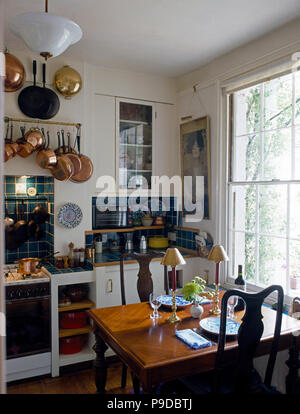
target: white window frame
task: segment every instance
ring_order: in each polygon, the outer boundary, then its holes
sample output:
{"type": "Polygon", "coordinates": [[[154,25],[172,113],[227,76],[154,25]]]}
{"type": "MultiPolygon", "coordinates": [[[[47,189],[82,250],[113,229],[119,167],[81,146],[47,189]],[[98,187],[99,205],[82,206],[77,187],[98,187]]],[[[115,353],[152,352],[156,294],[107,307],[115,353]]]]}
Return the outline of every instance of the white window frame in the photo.
{"type": "MultiPolygon", "coordinates": [[[[224,239],[227,250],[230,254],[232,244],[233,230],[231,223],[231,202],[232,198],[230,192],[234,186],[243,185],[251,185],[258,186],[264,184],[268,185],[283,184],[287,185],[287,207],[290,205],[289,197],[290,193],[290,186],[294,184],[300,184],[300,180],[290,180],[254,181],[231,181],[231,166],[233,162],[232,157],[232,143],[233,131],[231,131],[231,118],[233,119],[230,113],[230,101],[229,97],[235,90],[228,92],[228,90],[222,95],[221,116],[225,116],[223,130],[225,138],[225,146],[226,150],[225,159],[225,171],[223,183],[225,191],[226,219],[224,225],[225,235],[224,239]]],[[[294,148],[295,142],[295,129],[299,124],[295,125],[294,113],[295,105],[295,74],[289,71],[292,75],[292,123],[291,127],[292,135],[292,148],[294,148]]],[[[232,273],[232,261],[230,260],[226,265],[225,275],[223,283],[225,287],[233,288],[235,277],[232,273]]],[[[264,289],[265,286],[249,282],[247,282],[247,288],[249,291],[258,292],[264,289]]],[[[286,239],[287,245],[291,239],[295,241],[294,237],[290,237],[289,219],[289,208],[287,210],[287,232],[285,236],[280,236],[286,239]]],[[[293,297],[290,290],[285,295],[285,303],[289,305],[293,297]]],[[[288,74],[280,71],[272,77],[279,77],[288,74]]],[[[270,295],[269,302],[271,304],[275,301],[276,295],[270,295]]],[[[249,86],[245,80],[245,84],[237,89],[244,89],[249,86]]],[[[288,272],[286,272],[286,286],[288,286],[289,280],[288,272]]],[[[295,167],[293,159],[292,160],[292,175],[293,177],[295,167]]],[[[258,84],[266,81],[262,79],[254,83],[258,84]]],[[[288,250],[287,246],[287,262],[289,259],[288,250]]],[[[258,232],[256,228],[256,237],[258,237],[258,232]]],[[[296,239],[298,242],[300,239],[296,239]]],[[[256,277],[258,276],[256,271],[256,277]]]]}

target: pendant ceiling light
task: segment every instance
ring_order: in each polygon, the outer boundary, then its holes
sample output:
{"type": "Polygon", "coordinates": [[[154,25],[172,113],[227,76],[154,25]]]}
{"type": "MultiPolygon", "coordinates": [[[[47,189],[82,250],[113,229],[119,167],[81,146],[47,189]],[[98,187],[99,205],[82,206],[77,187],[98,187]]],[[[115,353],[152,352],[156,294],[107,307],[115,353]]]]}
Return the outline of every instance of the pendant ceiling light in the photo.
{"type": "Polygon", "coordinates": [[[17,15],[10,24],[10,29],[14,34],[22,39],[30,49],[44,57],[45,59],[57,56],[61,54],[71,45],[79,41],[82,36],[82,31],[79,25],[72,21],[63,17],[48,13],[48,0],[45,0],[45,12],[27,13],[17,15]]]}

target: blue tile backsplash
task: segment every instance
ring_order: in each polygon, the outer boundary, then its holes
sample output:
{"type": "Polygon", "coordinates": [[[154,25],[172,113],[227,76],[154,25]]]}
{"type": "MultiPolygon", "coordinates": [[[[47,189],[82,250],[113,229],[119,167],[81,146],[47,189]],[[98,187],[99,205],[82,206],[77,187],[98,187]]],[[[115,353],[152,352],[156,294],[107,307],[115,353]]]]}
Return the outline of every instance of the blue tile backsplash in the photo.
{"type": "Polygon", "coordinates": [[[18,210],[22,208],[22,200],[24,200],[24,219],[29,220],[29,215],[33,210],[36,205],[41,205],[46,208],[47,211],[50,211],[50,215],[48,221],[40,226],[44,232],[43,237],[38,241],[32,238],[22,244],[18,249],[11,250],[5,249],[5,259],[6,263],[11,263],[16,261],[21,258],[30,257],[43,257],[43,256],[54,253],[54,180],[52,177],[44,176],[32,176],[28,177],[14,176],[5,176],[4,183],[5,204],[9,215],[11,217],[16,221],[20,216],[18,216],[18,210]],[[16,184],[20,183],[26,184],[26,193],[18,194],[16,192],[16,184]],[[34,187],[37,191],[36,196],[28,196],[27,191],[30,187],[34,187]],[[15,198],[18,200],[11,200],[11,198],[15,198]],[[46,200],[36,200],[39,199],[45,199],[46,200]]]}
{"type": "MultiPolygon", "coordinates": [[[[174,245],[192,250],[197,250],[195,237],[198,233],[198,231],[192,231],[176,229],[173,229],[173,226],[181,226],[182,217],[181,212],[176,211],[176,197],[165,198],[160,196],[154,204],[160,208],[156,211],[152,211],[152,216],[162,215],[165,219],[166,228],[162,229],[140,230],[135,232],[135,237],[139,238],[142,234],[147,237],[155,235],[163,235],[167,236],[168,231],[177,231],[176,241],[170,243],[174,245]],[[164,209],[168,209],[168,211],[164,211],[164,209]]],[[[108,247],[109,245],[109,239],[120,241],[120,233],[108,233],[108,242],[103,244],[103,248],[108,247]]],[[[94,238],[100,235],[86,234],[86,247],[92,247],[94,238]]],[[[116,197],[116,205],[126,205],[127,200],[123,197],[116,197]]],[[[142,216],[144,214],[140,211],[133,213],[133,218],[142,216]]],[[[97,197],[92,197],[92,206],[96,205],[96,201],[97,197]]],[[[150,197],[148,201],[148,206],[150,206],[150,197]]],[[[136,203],[139,203],[138,198],[136,203]]]]}

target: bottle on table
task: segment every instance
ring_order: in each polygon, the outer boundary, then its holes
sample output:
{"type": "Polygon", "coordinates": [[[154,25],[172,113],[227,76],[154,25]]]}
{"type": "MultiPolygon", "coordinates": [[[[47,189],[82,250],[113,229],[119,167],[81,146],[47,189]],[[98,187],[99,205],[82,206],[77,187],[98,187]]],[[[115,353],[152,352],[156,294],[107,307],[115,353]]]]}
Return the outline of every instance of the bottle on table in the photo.
{"type": "MultiPolygon", "coordinates": [[[[234,283],[235,283],[237,289],[241,290],[246,291],[246,283],[244,277],[243,279],[243,274],[242,265],[238,265],[238,277],[236,278],[234,283]]],[[[235,311],[239,311],[244,310],[245,306],[245,305],[244,301],[240,298],[239,297],[238,302],[235,308],[235,311]]]]}

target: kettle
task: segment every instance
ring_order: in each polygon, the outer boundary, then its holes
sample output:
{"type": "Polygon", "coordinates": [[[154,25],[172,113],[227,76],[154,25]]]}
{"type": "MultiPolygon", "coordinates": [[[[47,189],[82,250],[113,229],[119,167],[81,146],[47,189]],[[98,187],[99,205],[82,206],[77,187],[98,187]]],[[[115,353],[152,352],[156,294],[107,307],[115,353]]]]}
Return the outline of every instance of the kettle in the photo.
{"type": "Polygon", "coordinates": [[[145,236],[141,236],[140,243],[140,251],[143,252],[147,251],[147,242],[145,236]]]}

